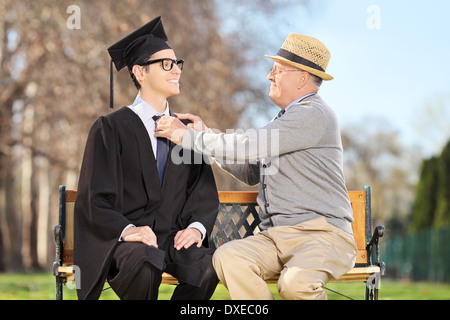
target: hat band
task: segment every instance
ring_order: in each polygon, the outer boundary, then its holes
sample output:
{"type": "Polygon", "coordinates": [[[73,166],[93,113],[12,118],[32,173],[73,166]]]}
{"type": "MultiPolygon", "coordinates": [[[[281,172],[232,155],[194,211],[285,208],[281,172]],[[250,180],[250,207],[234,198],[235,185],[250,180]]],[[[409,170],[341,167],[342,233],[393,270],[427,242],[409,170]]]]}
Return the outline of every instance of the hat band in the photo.
{"type": "Polygon", "coordinates": [[[293,62],[301,64],[306,66],[320,71],[325,72],[325,70],[321,67],[313,62],[297,55],[284,49],[280,48],[280,49],[277,54],[279,56],[287,59],[293,62]]]}

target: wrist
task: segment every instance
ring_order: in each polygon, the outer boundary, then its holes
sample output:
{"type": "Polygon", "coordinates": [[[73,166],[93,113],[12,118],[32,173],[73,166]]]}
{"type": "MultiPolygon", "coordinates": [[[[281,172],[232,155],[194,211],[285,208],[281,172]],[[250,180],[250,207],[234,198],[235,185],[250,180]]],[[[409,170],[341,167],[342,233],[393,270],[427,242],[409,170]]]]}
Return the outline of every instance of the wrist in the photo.
{"type": "Polygon", "coordinates": [[[134,233],[135,231],[134,229],[136,228],[135,225],[131,224],[128,224],[123,230],[120,236],[119,237],[119,241],[124,241],[124,237],[125,237],[130,234],[134,233]]]}
{"type": "Polygon", "coordinates": [[[198,229],[194,227],[191,227],[189,228],[197,232],[198,235],[201,240],[203,236],[203,235],[201,231],[198,229]]]}
{"type": "Polygon", "coordinates": [[[186,128],[181,128],[176,130],[175,130],[172,135],[172,139],[171,140],[176,144],[181,145],[183,138],[184,134],[189,130],[186,128]]]}

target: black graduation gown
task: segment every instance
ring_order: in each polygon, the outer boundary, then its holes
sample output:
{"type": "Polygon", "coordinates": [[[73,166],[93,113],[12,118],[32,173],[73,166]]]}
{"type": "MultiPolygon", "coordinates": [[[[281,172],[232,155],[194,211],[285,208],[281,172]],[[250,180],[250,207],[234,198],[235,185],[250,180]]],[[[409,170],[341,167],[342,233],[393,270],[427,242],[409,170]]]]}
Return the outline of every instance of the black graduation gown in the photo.
{"type": "MultiPolygon", "coordinates": [[[[195,155],[196,162],[192,164],[184,163],[179,164],[179,159],[172,159],[172,149],[186,153],[193,159],[194,155],[191,150],[184,150],[170,142],[168,159],[162,186],[160,185],[156,163],[147,131],[139,116],[126,106],[117,111],[99,118],[92,127],[87,140],[80,176],[75,206],[74,225],[74,264],[80,268],[81,278],[81,288],[77,290],[79,299],[98,299],[110,266],[114,251],[117,247],[120,234],[129,223],[138,226],[150,226],[157,236],[158,248],[151,246],[146,260],[161,270],[166,270],[185,283],[197,285],[202,273],[201,264],[190,266],[192,258],[173,249],[173,238],[177,231],[184,229],[191,223],[197,221],[203,224],[210,235],[218,212],[219,202],[214,177],[210,165],[202,161],[198,164],[200,157],[195,155]]],[[[208,247],[207,236],[203,244],[208,247]]],[[[183,159],[187,159],[185,153],[183,159]]]]}

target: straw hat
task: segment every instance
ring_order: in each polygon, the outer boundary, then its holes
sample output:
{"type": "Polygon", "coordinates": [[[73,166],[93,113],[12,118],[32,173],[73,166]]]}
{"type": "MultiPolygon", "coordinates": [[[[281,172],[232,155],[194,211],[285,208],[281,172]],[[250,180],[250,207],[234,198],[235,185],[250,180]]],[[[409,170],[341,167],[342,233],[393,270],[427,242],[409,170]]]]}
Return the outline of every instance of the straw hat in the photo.
{"type": "Polygon", "coordinates": [[[276,56],[265,55],[270,59],[286,63],[315,75],[324,80],[331,80],[334,78],[325,72],[329,62],[331,55],[329,51],[322,42],[316,39],[305,35],[290,33],[281,47],[276,56]]]}

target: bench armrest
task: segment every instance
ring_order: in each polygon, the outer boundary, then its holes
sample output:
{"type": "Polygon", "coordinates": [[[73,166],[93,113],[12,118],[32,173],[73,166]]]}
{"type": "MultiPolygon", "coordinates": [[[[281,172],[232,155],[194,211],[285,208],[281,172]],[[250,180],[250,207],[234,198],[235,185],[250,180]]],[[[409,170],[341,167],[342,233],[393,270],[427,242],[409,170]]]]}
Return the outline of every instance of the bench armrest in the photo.
{"type": "Polygon", "coordinates": [[[379,238],[383,237],[385,229],[385,227],[381,225],[379,227],[378,225],[375,229],[371,239],[368,245],[366,246],[371,247],[375,244],[376,245],[377,245],[379,240],[379,238]]]}
{"type": "Polygon", "coordinates": [[[380,225],[376,227],[374,231],[371,239],[367,245],[366,248],[369,260],[369,265],[372,265],[372,250],[374,246],[375,248],[376,262],[375,264],[380,267],[381,276],[385,274],[385,266],[384,262],[380,261],[380,254],[379,241],[381,237],[383,237],[385,231],[385,227],[380,225]]]}

